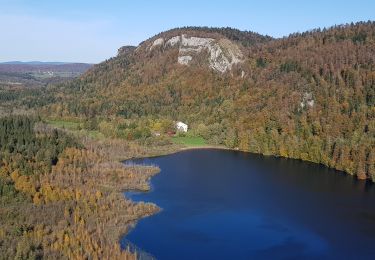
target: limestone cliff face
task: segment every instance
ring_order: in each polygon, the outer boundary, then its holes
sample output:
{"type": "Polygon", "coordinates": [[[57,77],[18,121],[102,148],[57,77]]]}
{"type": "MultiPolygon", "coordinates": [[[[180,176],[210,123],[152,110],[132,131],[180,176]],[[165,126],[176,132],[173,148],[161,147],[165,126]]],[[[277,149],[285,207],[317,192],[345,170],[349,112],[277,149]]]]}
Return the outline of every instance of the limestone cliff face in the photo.
{"type": "Polygon", "coordinates": [[[158,47],[164,50],[170,48],[178,48],[178,57],[176,62],[182,65],[190,65],[193,60],[204,51],[208,51],[208,63],[210,68],[220,73],[224,73],[231,70],[234,64],[243,63],[243,55],[240,49],[236,44],[225,38],[219,39],[199,37],[190,37],[184,34],[180,34],[166,39],[162,37],[155,39],[149,44],[148,51],[151,51],[158,47]]]}

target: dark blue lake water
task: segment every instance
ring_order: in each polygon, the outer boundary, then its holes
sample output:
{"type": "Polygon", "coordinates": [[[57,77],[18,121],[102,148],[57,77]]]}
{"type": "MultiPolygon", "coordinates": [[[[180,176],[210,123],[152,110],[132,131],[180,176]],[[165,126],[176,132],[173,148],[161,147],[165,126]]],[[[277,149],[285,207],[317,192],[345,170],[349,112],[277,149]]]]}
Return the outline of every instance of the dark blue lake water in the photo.
{"type": "Polygon", "coordinates": [[[135,163],[159,165],[161,172],[152,179],[152,192],[128,195],[134,200],[153,202],[163,209],[160,213],[140,220],[136,226],[121,242],[123,247],[128,240],[159,259],[375,259],[375,186],[330,169],[315,164],[292,160],[262,156],[240,152],[209,149],[211,150],[189,150],[166,156],[136,160],[135,163]]]}

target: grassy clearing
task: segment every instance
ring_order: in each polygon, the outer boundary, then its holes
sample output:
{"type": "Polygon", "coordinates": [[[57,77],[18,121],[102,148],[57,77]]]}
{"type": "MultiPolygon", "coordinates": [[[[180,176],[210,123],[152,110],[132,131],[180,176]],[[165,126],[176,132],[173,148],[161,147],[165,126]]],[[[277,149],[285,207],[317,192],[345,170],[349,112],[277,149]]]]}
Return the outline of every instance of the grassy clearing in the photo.
{"type": "Polygon", "coordinates": [[[46,120],[47,124],[58,128],[65,129],[70,131],[74,134],[82,136],[88,136],[95,139],[100,139],[105,138],[103,134],[96,130],[91,130],[81,129],[80,123],[75,121],[55,120],[46,120]]]}
{"type": "Polygon", "coordinates": [[[201,137],[172,137],[172,141],[177,144],[181,144],[190,147],[195,147],[204,146],[206,145],[206,141],[201,137]]]}
{"type": "Polygon", "coordinates": [[[103,139],[104,137],[104,135],[100,132],[96,130],[90,130],[92,131],[84,130],[80,130],[86,132],[91,138],[98,139],[103,139]]]}
{"type": "Polygon", "coordinates": [[[80,130],[80,124],[81,123],[72,121],[54,120],[46,120],[47,123],[53,126],[58,128],[62,128],[70,130],[80,130]]]}

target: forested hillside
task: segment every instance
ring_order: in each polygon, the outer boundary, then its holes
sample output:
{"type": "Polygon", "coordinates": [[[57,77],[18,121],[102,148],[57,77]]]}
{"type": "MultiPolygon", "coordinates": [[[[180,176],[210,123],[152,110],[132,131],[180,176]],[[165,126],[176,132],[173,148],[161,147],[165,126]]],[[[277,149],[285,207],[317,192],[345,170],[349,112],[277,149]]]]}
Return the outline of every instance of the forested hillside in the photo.
{"type": "Polygon", "coordinates": [[[223,144],[229,147],[259,153],[299,159],[319,163],[344,171],[361,179],[375,179],[375,22],[362,22],[294,34],[281,39],[274,39],[253,33],[229,29],[182,28],[164,32],[143,42],[139,47],[122,47],[117,56],[95,66],[79,79],[58,88],[63,90],[56,95],[56,102],[44,107],[44,113],[63,118],[80,118],[86,121],[87,127],[105,132],[109,135],[131,139],[149,137],[161,122],[179,120],[188,123],[191,130],[187,135],[200,136],[212,144],[223,144]],[[136,136],[128,133],[137,128],[144,132],[136,136]]]}

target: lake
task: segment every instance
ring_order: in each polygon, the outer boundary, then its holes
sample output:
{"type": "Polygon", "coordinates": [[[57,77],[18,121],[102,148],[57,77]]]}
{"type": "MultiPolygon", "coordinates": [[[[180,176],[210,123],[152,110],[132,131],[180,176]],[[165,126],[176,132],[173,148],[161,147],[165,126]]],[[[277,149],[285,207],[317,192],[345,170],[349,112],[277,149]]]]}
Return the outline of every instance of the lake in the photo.
{"type": "Polygon", "coordinates": [[[151,179],[152,189],[149,193],[127,193],[126,195],[136,201],[145,201],[155,203],[163,209],[160,213],[140,220],[132,231],[121,240],[122,248],[129,241],[159,259],[343,259],[375,259],[375,185],[368,183],[320,165],[294,160],[270,157],[235,151],[210,149],[189,150],[166,156],[134,160],[135,163],[158,165],[162,172],[151,179]]]}

